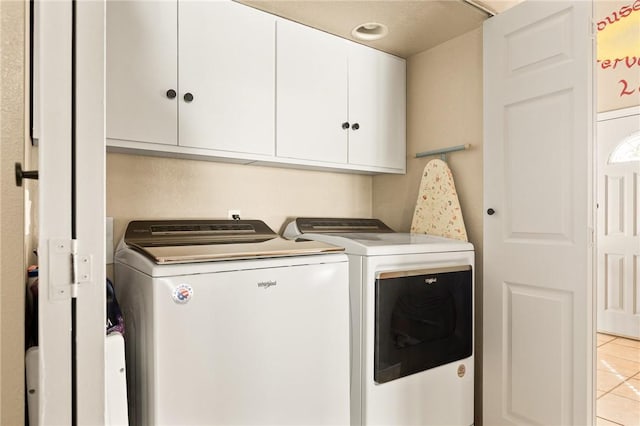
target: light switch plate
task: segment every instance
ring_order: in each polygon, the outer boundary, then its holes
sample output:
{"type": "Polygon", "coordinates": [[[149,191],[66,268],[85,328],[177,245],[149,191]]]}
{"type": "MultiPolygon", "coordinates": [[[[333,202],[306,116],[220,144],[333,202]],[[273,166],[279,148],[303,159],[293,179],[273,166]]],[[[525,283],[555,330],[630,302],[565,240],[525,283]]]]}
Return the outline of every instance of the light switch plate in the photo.
{"type": "Polygon", "coordinates": [[[105,252],[106,264],[113,264],[114,260],[114,256],[113,233],[113,217],[106,217],[106,223],[105,230],[106,228],[105,241],[105,252]]]}

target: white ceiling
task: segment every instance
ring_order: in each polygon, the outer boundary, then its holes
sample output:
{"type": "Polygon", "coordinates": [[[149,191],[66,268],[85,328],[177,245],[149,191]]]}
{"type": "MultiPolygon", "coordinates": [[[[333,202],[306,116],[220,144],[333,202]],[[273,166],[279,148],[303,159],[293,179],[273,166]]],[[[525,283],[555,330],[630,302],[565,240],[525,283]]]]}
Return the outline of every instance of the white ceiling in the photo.
{"type": "MultiPolygon", "coordinates": [[[[236,0],[242,3],[289,19],[378,49],[405,58],[428,49],[481,26],[484,20],[488,18],[488,14],[462,0],[236,0]],[[351,35],[352,28],[367,22],[378,22],[387,25],[389,32],[385,39],[369,42],[355,40],[351,35]]],[[[496,12],[501,12],[521,0],[488,0],[475,2],[496,12]]]]}

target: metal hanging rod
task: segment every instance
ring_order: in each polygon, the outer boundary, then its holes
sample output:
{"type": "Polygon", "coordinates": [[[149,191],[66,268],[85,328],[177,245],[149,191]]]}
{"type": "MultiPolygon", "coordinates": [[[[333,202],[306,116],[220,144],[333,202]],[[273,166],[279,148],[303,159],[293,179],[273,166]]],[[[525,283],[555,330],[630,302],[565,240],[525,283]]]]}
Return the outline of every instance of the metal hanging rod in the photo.
{"type": "Polygon", "coordinates": [[[469,144],[460,145],[451,147],[438,149],[427,151],[421,152],[416,154],[414,158],[419,158],[437,155],[441,155],[441,159],[446,162],[446,154],[449,153],[459,151],[467,150],[472,146],[469,144]]]}

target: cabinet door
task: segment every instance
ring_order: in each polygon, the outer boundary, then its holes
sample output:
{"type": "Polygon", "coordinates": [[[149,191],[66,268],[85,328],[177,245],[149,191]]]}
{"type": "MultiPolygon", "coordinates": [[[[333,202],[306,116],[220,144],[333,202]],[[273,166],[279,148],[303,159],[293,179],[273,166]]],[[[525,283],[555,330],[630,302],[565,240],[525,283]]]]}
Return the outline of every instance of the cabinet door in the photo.
{"type": "Polygon", "coordinates": [[[406,125],[406,88],[405,61],[394,56],[361,45],[353,44],[349,50],[349,118],[351,125],[349,132],[349,163],[351,164],[391,168],[404,170],[406,163],[405,129],[406,125]]]}
{"type": "Polygon", "coordinates": [[[279,20],[277,34],[277,61],[278,65],[277,86],[277,156],[284,157],[338,163],[347,163],[347,131],[341,127],[347,121],[347,42],[335,36],[291,22],[279,20]]]}
{"type": "Polygon", "coordinates": [[[106,21],[107,31],[106,55],[106,138],[177,145],[177,99],[167,94],[169,90],[177,91],[177,3],[169,1],[108,1],[106,5],[107,12],[106,21]]]}
{"type": "Polygon", "coordinates": [[[239,152],[273,155],[275,134],[274,124],[275,106],[275,17],[231,1],[186,1],[179,4],[180,23],[179,28],[179,145],[183,146],[239,152]],[[190,103],[184,98],[190,94],[194,97],[190,103]]]}

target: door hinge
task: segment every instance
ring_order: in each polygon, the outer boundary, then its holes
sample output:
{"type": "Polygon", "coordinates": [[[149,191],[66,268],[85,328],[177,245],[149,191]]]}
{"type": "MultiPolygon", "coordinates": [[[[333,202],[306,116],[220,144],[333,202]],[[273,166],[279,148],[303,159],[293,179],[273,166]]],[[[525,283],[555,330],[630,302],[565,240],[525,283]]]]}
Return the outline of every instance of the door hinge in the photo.
{"type": "Polygon", "coordinates": [[[78,253],[78,240],[70,240],[54,239],[56,240],[49,240],[49,300],[66,300],[77,297],[78,285],[84,283],[92,281],[92,272],[93,256],[78,253]]]}

